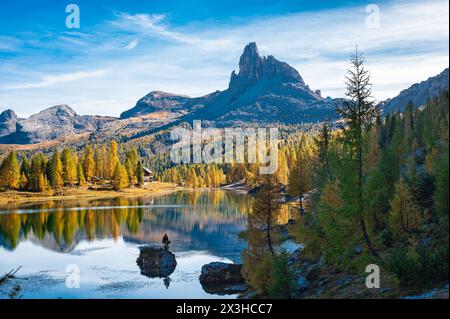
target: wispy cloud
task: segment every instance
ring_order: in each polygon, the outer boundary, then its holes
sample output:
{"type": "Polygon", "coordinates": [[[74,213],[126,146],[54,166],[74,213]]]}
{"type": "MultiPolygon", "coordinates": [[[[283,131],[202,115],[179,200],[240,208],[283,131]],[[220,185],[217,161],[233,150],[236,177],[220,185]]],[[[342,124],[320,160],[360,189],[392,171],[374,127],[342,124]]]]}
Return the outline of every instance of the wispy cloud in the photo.
{"type": "Polygon", "coordinates": [[[18,40],[11,37],[4,36],[0,36],[0,52],[12,52],[17,50],[19,46],[19,42],[18,40]]]}
{"type": "Polygon", "coordinates": [[[160,14],[134,14],[120,13],[117,20],[111,22],[111,25],[119,29],[133,32],[145,35],[192,45],[200,45],[204,47],[217,46],[225,46],[229,44],[229,40],[218,38],[213,39],[203,38],[199,36],[195,36],[186,33],[173,30],[171,26],[165,22],[167,16],[160,14]]]}
{"type": "Polygon", "coordinates": [[[85,72],[87,71],[69,73],[65,74],[51,75],[42,76],[40,80],[36,82],[18,84],[4,87],[4,89],[9,90],[18,90],[39,88],[50,87],[57,84],[78,81],[83,79],[92,78],[99,78],[103,76],[106,72],[106,70],[94,70],[96,71],[91,71],[85,72]]]}

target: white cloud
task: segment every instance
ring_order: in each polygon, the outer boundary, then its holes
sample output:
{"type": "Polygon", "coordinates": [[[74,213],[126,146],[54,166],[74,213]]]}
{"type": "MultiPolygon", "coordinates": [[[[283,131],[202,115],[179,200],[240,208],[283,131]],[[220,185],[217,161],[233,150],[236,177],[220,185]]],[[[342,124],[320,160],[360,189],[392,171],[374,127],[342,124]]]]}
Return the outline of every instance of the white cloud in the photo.
{"type": "Polygon", "coordinates": [[[112,22],[112,25],[120,29],[135,32],[141,34],[179,42],[192,45],[200,45],[204,47],[215,46],[225,46],[229,44],[228,40],[218,38],[216,39],[208,39],[191,35],[189,34],[172,30],[169,25],[163,23],[166,18],[166,15],[154,14],[137,14],[133,15],[124,13],[120,13],[117,20],[112,22]]]}
{"type": "Polygon", "coordinates": [[[83,79],[92,78],[98,78],[103,77],[107,70],[96,70],[94,71],[85,71],[69,73],[54,75],[50,75],[42,76],[40,80],[36,82],[26,83],[13,85],[4,87],[4,89],[9,90],[16,90],[31,89],[38,88],[49,87],[53,86],[57,84],[78,81],[83,79]]]}

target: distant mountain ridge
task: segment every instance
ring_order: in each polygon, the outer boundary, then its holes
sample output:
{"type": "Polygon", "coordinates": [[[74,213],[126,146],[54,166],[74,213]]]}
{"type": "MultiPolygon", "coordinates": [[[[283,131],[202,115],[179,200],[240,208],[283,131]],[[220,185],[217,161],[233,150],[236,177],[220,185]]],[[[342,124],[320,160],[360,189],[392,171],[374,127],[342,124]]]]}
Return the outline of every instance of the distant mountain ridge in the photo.
{"type": "Polygon", "coordinates": [[[73,109],[66,105],[57,105],[44,110],[25,119],[18,119],[14,112],[10,110],[6,110],[0,114],[0,143],[11,144],[28,144],[51,140],[66,136],[83,133],[94,132],[100,128],[104,123],[113,120],[114,118],[103,117],[87,115],[79,116],[73,109]],[[2,122],[2,117],[9,120],[2,122]]]}
{"type": "MultiPolygon", "coordinates": [[[[333,120],[337,118],[335,108],[343,99],[322,98],[319,90],[312,91],[296,69],[272,56],[260,56],[256,43],[251,42],[244,49],[239,61],[239,70],[231,73],[228,89],[218,91],[199,97],[192,97],[159,91],[152,91],[138,101],[134,107],[123,112],[119,118],[104,116],[79,115],[67,105],[58,105],[44,110],[25,119],[18,118],[14,111],[8,109],[0,113],[0,144],[33,144],[53,140],[67,136],[87,133],[101,140],[116,136],[127,136],[131,138],[145,136],[176,125],[194,120],[201,120],[214,123],[217,127],[236,126],[251,123],[277,123],[286,124],[315,123],[326,119],[333,120]]],[[[396,97],[379,103],[385,113],[403,110],[410,100],[417,107],[426,103],[428,99],[439,95],[442,90],[448,90],[448,67],[443,72],[420,83],[415,84],[404,90],[396,97]]]]}
{"type": "Polygon", "coordinates": [[[398,96],[380,103],[385,115],[386,114],[400,111],[404,111],[406,106],[411,101],[415,107],[419,107],[427,103],[428,100],[432,98],[440,95],[441,91],[449,89],[449,69],[447,68],[439,74],[419,83],[414,84],[408,88],[400,92],[398,96]]]}

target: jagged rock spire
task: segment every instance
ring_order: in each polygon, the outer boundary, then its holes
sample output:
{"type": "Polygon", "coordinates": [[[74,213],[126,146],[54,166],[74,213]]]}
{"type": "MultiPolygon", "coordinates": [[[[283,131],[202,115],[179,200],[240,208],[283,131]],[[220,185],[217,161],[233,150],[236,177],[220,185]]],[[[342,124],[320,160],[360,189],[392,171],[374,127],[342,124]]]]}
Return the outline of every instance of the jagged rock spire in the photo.
{"type": "Polygon", "coordinates": [[[269,79],[276,78],[282,82],[290,82],[304,84],[303,80],[297,71],[286,63],[279,61],[272,56],[262,57],[255,42],[251,42],[245,46],[243,53],[240,58],[239,65],[239,72],[237,75],[235,71],[232,72],[229,86],[229,90],[233,93],[238,93],[243,91],[252,86],[259,81],[263,79],[269,79]]]}

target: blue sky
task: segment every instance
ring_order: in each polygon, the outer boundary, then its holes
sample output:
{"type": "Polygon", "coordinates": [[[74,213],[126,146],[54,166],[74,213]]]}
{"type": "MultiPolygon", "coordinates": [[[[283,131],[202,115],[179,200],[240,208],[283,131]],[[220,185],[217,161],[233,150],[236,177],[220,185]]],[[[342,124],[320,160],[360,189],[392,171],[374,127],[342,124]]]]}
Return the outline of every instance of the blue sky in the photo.
{"type": "Polygon", "coordinates": [[[449,34],[448,0],[412,1],[351,1],[261,0],[239,1],[195,0],[97,0],[52,1],[48,0],[23,0],[11,2],[1,1],[0,8],[0,110],[11,107],[23,118],[55,104],[69,104],[80,114],[97,114],[116,115],[133,106],[138,99],[154,89],[196,96],[227,88],[231,71],[237,68],[238,60],[243,48],[248,42],[256,41],[262,55],[271,54],[295,67],[312,89],[321,89],[324,95],[341,98],[344,92],[344,77],[349,55],[357,44],[367,57],[367,66],[371,70],[375,99],[381,100],[394,96],[413,83],[423,80],[438,73],[448,66],[449,34]],[[67,4],[76,3],[80,9],[80,29],[68,29],[65,24],[67,4]],[[379,25],[371,23],[374,11],[365,12],[369,4],[375,4],[379,10],[379,25]]]}

